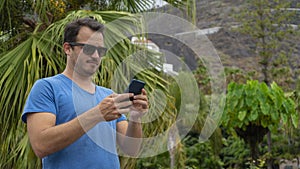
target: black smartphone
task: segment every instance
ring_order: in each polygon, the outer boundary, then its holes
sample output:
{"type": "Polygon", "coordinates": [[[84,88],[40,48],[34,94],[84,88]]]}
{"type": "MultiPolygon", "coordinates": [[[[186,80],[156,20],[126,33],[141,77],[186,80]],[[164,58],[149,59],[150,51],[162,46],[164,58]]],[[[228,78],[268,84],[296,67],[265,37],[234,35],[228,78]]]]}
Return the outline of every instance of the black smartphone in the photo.
{"type": "MultiPolygon", "coordinates": [[[[145,85],[145,82],[141,81],[142,80],[132,79],[130,83],[125,91],[125,93],[134,93],[134,95],[142,94],[141,93],[141,92],[145,85]]],[[[130,99],[132,102],[133,98],[133,97],[131,97],[130,99]]]]}

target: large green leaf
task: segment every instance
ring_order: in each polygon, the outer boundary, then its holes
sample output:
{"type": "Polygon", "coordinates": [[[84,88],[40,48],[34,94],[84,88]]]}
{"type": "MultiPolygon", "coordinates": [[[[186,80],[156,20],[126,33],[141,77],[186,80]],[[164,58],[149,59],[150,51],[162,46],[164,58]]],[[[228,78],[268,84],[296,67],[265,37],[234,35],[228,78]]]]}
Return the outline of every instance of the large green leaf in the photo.
{"type": "Polygon", "coordinates": [[[247,81],[247,84],[237,84],[232,82],[228,87],[228,92],[226,100],[227,103],[225,108],[226,112],[223,116],[224,121],[224,125],[229,128],[244,127],[250,124],[254,124],[276,130],[276,128],[283,124],[287,124],[292,123],[294,127],[296,127],[299,116],[295,111],[296,107],[294,102],[292,99],[285,96],[281,88],[274,82],[269,88],[265,83],[258,83],[258,81],[247,81]]]}
{"type": "Polygon", "coordinates": [[[270,113],[270,105],[267,103],[263,104],[260,105],[260,106],[262,114],[265,115],[269,115],[270,113]]]}
{"type": "Polygon", "coordinates": [[[245,111],[240,111],[238,114],[238,118],[241,122],[242,121],[245,119],[247,112],[245,111]]]}
{"type": "Polygon", "coordinates": [[[251,114],[249,116],[249,120],[252,121],[256,121],[259,115],[259,113],[257,109],[253,109],[251,112],[251,114]]]}

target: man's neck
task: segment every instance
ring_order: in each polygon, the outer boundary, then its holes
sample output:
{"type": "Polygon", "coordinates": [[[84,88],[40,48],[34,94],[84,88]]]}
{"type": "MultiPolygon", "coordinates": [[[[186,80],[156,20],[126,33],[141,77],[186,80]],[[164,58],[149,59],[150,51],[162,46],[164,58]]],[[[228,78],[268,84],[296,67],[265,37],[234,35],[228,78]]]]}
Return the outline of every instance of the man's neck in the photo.
{"type": "Polygon", "coordinates": [[[85,90],[90,93],[94,93],[95,91],[95,85],[92,80],[92,76],[82,76],[77,73],[73,71],[71,72],[67,70],[65,70],[61,73],[66,76],[70,79],[80,87],[84,90],[85,90]]]}

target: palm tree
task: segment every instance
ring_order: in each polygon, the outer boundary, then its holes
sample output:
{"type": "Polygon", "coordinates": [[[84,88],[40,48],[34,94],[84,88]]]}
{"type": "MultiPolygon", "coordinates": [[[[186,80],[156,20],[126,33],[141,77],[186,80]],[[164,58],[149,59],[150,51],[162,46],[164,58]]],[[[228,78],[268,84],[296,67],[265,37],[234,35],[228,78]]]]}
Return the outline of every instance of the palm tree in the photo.
{"type": "MultiPolygon", "coordinates": [[[[127,33],[131,31],[132,25],[141,26],[139,15],[128,13],[127,12],[139,12],[148,9],[144,7],[151,5],[152,0],[147,0],[133,1],[129,0],[119,1],[100,1],[82,0],[80,6],[78,1],[69,1],[68,5],[61,0],[39,1],[16,1],[4,0],[0,2],[1,23],[0,32],[0,77],[0,105],[1,109],[0,120],[0,131],[1,135],[0,140],[1,144],[0,163],[0,168],[40,168],[40,161],[36,157],[30,147],[25,125],[21,122],[20,117],[25,101],[34,82],[38,79],[44,77],[51,76],[60,72],[64,69],[65,58],[61,47],[62,41],[62,33],[66,23],[77,18],[87,16],[91,16],[99,21],[107,24],[107,30],[108,34],[116,34],[118,38],[127,36],[121,33],[127,33]],[[95,9],[99,10],[112,9],[125,10],[126,12],[106,11],[77,10],[88,7],[90,9],[95,9]],[[102,3],[101,9],[98,5],[102,3]],[[120,22],[112,22],[116,20],[120,22]]],[[[111,47],[102,63],[109,66],[102,66],[95,78],[95,82],[102,86],[114,87],[115,90],[120,91],[122,86],[114,86],[110,82],[119,66],[124,61],[125,57],[140,49],[132,45],[128,39],[119,40],[114,37],[109,36],[105,43],[111,47]]],[[[143,64],[137,65],[128,62],[126,66],[137,72],[130,72],[146,82],[150,92],[157,87],[168,93],[165,87],[168,83],[160,74],[154,70],[147,70],[143,71],[143,64]]],[[[168,114],[168,118],[161,118],[156,120],[149,126],[145,127],[145,134],[148,135],[167,129],[175,119],[174,108],[170,95],[168,95],[167,108],[164,113],[168,114]],[[159,129],[153,126],[161,126],[159,129]]],[[[168,2],[177,6],[184,6],[184,1],[169,0],[168,2]]],[[[122,74],[117,74],[123,83],[128,83],[122,74]]],[[[147,52],[147,56],[150,61],[154,53],[147,52]]],[[[133,165],[124,164],[125,166],[133,167],[133,165]]]]}

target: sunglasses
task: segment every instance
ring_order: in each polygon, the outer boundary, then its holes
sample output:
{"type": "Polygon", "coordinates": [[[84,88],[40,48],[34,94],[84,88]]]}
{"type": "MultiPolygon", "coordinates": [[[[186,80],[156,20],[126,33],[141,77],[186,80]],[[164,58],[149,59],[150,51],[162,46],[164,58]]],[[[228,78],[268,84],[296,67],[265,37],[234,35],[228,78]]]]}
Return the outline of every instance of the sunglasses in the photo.
{"type": "Polygon", "coordinates": [[[95,53],[94,52],[97,50],[98,53],[100,57],[105,55],[107,51],[107,48],[101,47],[97,47],[93,45],[81,43],[73,42],[69,42],[69,43],[71,47],[76,46],[83,46],[83,53],[87,55],[91,55],[95,53]]]}

